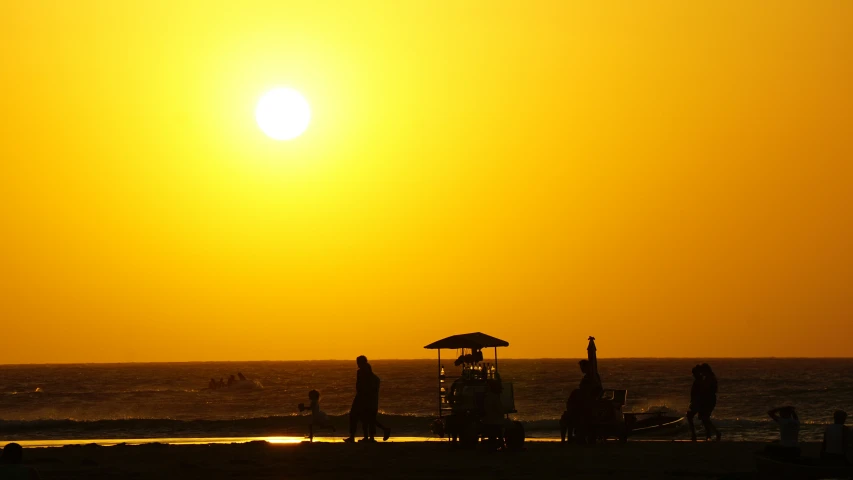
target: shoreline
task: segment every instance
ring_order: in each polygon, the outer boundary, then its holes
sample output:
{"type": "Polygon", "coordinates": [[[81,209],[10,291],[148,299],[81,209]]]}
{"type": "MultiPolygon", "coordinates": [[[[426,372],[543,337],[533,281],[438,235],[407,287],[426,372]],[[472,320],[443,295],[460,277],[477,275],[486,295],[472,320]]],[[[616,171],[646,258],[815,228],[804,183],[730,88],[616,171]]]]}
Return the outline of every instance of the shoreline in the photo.
{"type": "MultiPolygon", "coordinates": [[[[281,444],[290,444],[309,443],[307,437],[299,436],[222,436],[218,437],[161,437],[139,438],[102,438],[80,439],[52,439],[6,440],[0,439],[0,446],[9,443],[17,443],[26,448],[56,448],[94,445],[103,447],[118,446],[137,446],[153,444],[170,445],[238,445],[256,442],[265,442],[276,445],[281,444]]],[[[387,442],[380,441],[376,443],[438,443],[449,442],[448,438],[418,436],[391,437],[387,442]]],[[[693,443],[688,439],[642,438],[644,439],[631,439],[628,443],[693,443]]],[[[343,443],[344,436],[315,436],[313,443],[336,444],[343,443]]],[[[545,437],[529,437],[525,439],[525,443],[560,443],[560,438],[555,435],[545,437]]],[[[761,443],[759,442],[733,440],[722,440],[726,443],[761,443]]],[[[701,440],[695,443],[715,443],[701,440]]],[[[615,443],[615,441],[610,441],[606,443],[615,443]]]]}
{"type": "MultiPolygon", "coordinates": [[[[493,452],[481,445],[475,450],[452,449],[446,441],[392,441],[373,444],[345,444],[340,442],[278,443],[257,440],[246,443],[167,444],[159,443],[105,446],[88,444],[60,447],[24,448],[25,463],[37,468],[44,479],[75,478],[130,478],[167,480],[190,478],[218,479],[345,478],[385,479],[400,478],[464,478],[468,479],[519,478],[526,479],[559,478],[599,479],[604,478],[707,479],[711,478],[740,479],[755,479],[755,452],[762,450],[766,444],[754,442],[712,442],[634,441],[626,444],[610,443],[592,446],[564,445],[551,441],[532,441],[518,452],[493,452]]],[[[820,448],[818,443],[802,444],[803,455],[816,456],[820,448]]]]}

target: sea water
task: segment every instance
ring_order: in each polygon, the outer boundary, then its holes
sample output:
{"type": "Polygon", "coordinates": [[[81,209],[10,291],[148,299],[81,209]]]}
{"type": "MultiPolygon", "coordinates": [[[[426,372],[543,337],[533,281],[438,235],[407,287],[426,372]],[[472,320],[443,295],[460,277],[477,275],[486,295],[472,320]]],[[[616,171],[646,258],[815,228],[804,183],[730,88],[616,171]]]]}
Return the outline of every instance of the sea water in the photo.
{"type": "MultiPolygon", "coordinates": [[[[321,392],[321,408],[331,415],[341,434],[355,391],[355,361],[293,361],[289,362],[234,362],[56,365],[0,365],[0,440],[69,440],[119,438],[297,436],[305,431],[308,419],[300,415],[297,404],[308,403],[307,392],[313,388],[321,392]],[[258,384],[214,390],[206,389],[210,378],[226,378],[239,372],[258,384]]],[[[662,406],[682,415],[689,402],[692,366],[703,361],[710,364],[719,378],[718,402],[713,418],[727,440],[766,440],[778,438],[778,430],[765,412],[777,406],[794,405],[802,422],[801,439],[820,440],[824,426],[831,421],[833,411],[840,409],[853,413],[853,359],[599,359],[599,368],[605,388],[628,389],[626,411],[640,411],[662,406]]],[[[512,381],[518,413],[514,418],[523,422],[529,436],[542,438],[559,436],[557,422],[565,407],[565,400],[581,379],[576,359],[499,359],[498,368],[504,381],[512,381]]],[[[431,436],[429,427],[439,409],[437,360],[378,360],[370,362],[381,381],[380,403],[381,421],[402,436],[431,436]]],[[[450,380],[460,372],[450,361],[442,362],[450,380]]],[[[685,428],[666,435],[677,440],[689,437],[685,428]]]]}

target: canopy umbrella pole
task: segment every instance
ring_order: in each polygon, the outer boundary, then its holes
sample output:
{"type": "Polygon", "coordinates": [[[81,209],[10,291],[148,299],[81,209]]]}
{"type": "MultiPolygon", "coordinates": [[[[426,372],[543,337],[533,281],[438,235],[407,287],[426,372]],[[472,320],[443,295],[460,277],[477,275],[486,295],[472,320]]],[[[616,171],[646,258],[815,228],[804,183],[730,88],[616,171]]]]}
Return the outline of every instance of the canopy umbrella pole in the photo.
{"type": "Polygon", "coordinates": [[[440,349],[438,349],[438,388],[439,416],[441,419],[442,415],[442,400],[441,391],[442,387],[441,368],[441,362],[440,349]]]}
{"type": "Polygon", "coordinates": [[[595,338],[593,336],[589,336],[588,353],[588,359],[590,366],[590,370],[593,380],[598,375],[597,356],[597,350],[596,346],[594,342],[595,338]]]}
{"type": "Polygon", "coordinates": [[[496,371],[498,366],[497,353],[497,347],[494,347],[495,359],[495,369],[496,371]]]}

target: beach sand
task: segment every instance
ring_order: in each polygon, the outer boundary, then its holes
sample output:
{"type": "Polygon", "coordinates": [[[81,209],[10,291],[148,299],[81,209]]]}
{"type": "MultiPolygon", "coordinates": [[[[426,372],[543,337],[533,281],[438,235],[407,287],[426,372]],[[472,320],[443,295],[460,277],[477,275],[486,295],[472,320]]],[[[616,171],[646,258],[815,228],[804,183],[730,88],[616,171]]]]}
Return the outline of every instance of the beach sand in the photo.
{"type": "MultiPolygon", "coordinates": [[[[439,478],[491,479],[500,478],[540,479],[553,478],[600,479],[605,478],[658,478],[665,479],[752,478],[755,470],[752,453],[763,448],[763,444],[743,442],[697,443],[677,442],[634,442],[593,446],[566,446],[549,442],[530,442],[522,452],[499,452],[451,450],[447,443],[432,441],[366,444],[321,443],[277,444],[258,442],[238,444],[188,445],[157,444],[106,446],[92,445],[25,449],[25,462],[36,467],[45,479],[85,478],[90,479],[251,479],[285,479],[302,478],[325,479],[356,478],[373,479],[412,478],[418,479],[439,478]]],[[[804,454],[817,454],[819,444],[804,445],[804,454]]]]}

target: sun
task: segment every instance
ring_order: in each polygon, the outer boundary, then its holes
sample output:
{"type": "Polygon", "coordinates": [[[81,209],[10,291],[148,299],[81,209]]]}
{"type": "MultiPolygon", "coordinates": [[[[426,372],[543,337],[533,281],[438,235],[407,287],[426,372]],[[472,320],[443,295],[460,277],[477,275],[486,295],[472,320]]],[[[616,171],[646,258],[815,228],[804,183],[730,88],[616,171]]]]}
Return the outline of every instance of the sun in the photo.
{"type": "Polygon", "coordinates": [[[269,91],[262,96],[258,102],[255,111],[255,118],[260,129],[268,136],[276,140],[291,140],[301,135],[307,128],[311,119],[311,111],[307,100],[297,91],[290,88],[280,87],[269,91]]]}

